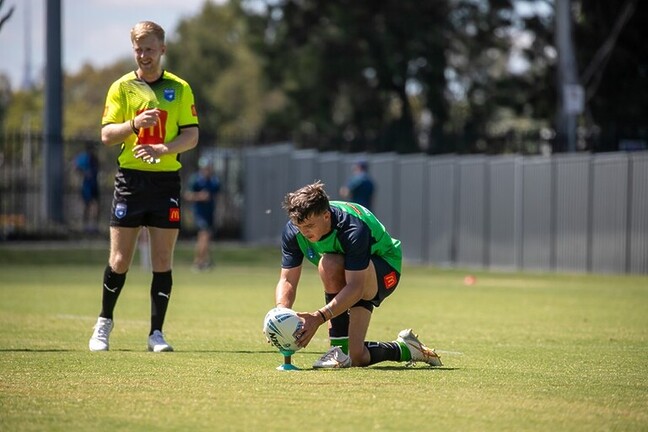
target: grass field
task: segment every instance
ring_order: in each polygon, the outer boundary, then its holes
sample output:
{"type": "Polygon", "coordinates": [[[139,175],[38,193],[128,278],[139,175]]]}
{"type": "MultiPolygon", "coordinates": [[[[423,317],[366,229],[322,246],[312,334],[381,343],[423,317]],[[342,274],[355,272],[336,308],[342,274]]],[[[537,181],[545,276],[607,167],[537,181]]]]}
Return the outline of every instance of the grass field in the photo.
{"type": "MultiPolygon", "coordinates": [[[[628,276],[529,274],[477,272],[475,285],[463,285],[465,272],[406,265],[401,287],[375,312],[368,339],[393,340],[400,329],[412,327],[425,343],[440,350],[445,367],[433,368],[392,363],[341,370],[311,370],[311,364],[328,347],[323,327],[309,347],[295,354],[293,362],[303,370],[292,372],[276,371],[283,358],[264,340],[261,330],[263,316],[273,305],[279,258],[275,249],[248,249],[219,244],[214,272],[197,274],[190,271],[190,244],[178,248],[174,273],[174,290],[164,331],[177,352],[155,354],[146,352],[149,310],[148,291],[150,275],[134,265],[117,306],[110,353],[90,353],[86,347],[99,309],[101,278],[106,257],[105,248],[58,249],[14,248],[0,243],[0,431],[166,431],[363,431],[370,430],[395,431],[431,430],[448,431],[648,431],[648,277],[628,276]]],[[[295,309],[312,310],[322,305],[323,295],[313,268],[304,272],[295,309]]]]}

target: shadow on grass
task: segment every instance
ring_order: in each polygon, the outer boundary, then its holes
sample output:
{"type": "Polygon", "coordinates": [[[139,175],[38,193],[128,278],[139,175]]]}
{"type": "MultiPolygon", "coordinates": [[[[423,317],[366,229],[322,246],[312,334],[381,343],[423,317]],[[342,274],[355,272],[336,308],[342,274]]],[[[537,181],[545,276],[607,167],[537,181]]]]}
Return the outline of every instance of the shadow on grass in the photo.
{"type": "Polygon", "coordinates": [[[79,351],[74,349],[67,349],[45,348],[17,348],[13,349],[9,348],[0,348],[0,352],[40,352],[44,353],[53,352],[74,352],[79,351]]]}
{"type": "MultiPolygon", "coordinates": [[[[248,354],[252,355],[265,354],[275,354],[280,360],[281,354],[274,350],[181,350],[177,350],[172,353],[178,354],[203,354],[207,353],[218,354],[248,354]]],[[[394,365],[381,365],[375,364],[365,367],[368,369],[388,371],[403,370],[411,370],[450,371],[459,370],[462,368],[447,367],[443,366],[441,367],[409,366],[404,364],[394,365]]],[[[68,349],[40,348],[17,348],[13,349],[7,348],[0,348],[0,352],[24,352],[45,353],[90,351],[84,350],[68,349]]],[[[147,353],[149,351],[124,348],[109,350],[115,352],[147,353]]],[[[326,370],[328,369],[305,368],[297,368],[301,371],[313,371],[326,370]]],[[[303,354],[312,355],[320,355],[325,352],[309,352],[303,354]]],[[[155,354],[170,355],[171,353],[153,353],[155,354]]]]}

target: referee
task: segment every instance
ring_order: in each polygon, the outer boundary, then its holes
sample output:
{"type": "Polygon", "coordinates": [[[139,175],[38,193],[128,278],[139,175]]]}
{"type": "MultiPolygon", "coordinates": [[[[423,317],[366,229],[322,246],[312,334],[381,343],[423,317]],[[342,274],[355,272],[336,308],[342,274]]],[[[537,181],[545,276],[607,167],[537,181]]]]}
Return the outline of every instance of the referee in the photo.
{"type": "Polygon", "coordinates": [[[105,146],[120,145],[110,221],[110,255],[103,276],[101,310],[88,346],[91,351],[108,351],[109,337],[114,325],[113,312],[124,285],[142,227],[146,227],[149,234],[151,253],[152,279],[150,288],[151,310],[148,350],[154,352],[173,351],[172,346],[165,340],[162,330],[172,289],[172,272],[173,254],[181,222],[181,208],[180,154],[197,146],[199,134],[198,120],[191,88],[187,82],[162,68],[162,57],[166,51],[164,29],[154,22],[144,21],[133,26],[130,35],[137,69],[121,77],[112,84],[107,94],[102,120],[101,138],[105,146]]]}

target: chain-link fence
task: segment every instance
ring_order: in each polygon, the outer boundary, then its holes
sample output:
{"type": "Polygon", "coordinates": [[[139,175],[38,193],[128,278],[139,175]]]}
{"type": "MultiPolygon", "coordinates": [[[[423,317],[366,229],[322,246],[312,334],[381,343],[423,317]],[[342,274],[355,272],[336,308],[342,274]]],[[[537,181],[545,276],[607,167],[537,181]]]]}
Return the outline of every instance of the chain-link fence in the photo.
{"type": "MultiPolygon", "coordinates": [[[[42,135],[21,133],[17,134],[5,134],[0,142],[0,240],[25,239],[63,239],[107,235],[112,199],[114,175],[116,171],[119,146],[104,147],[98,139],[72,139],[63,141],[64,166],[62,179],[44,179],[43,158],[45,141],[42,135]],[[75,166],[75,158],[88,147],[94,148],[98,161],[99,209],[98,231],[88,230],[88,222],[84,217],[84,203],[81,196],[82,176],[75,166]],[[53,198],[61,200],[63,211],[63,223],[48,220],[44,211],[44,184],[51,181],[63,181],[62,196],[53,198]]],[[[236,149],[220,149],[202,142],[196,149],[181,155],[183,183],[187,183],[189,177],[197,168],[197,160],[202,155],[207,155],[213,160],[215,171],[221,181],[221,191],[217,196],[216,227],[216,238],[239,238],[241,229],[242,186],[241,181],[241,152],[236,149]]],[[[180,236],[192,236],[195,231],[189,203],[184,203],[183,208],[183,227],[180,236]]]]}

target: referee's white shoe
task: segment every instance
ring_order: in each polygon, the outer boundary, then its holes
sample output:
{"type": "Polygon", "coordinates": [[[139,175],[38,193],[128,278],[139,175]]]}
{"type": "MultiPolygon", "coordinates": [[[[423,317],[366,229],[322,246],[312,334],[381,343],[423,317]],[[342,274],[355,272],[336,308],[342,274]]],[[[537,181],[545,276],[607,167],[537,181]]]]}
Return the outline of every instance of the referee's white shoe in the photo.
{"type": "Polygon", "coordinates": [[[157,352],[169,352],[173,351],[172,346],[168,344],[164,338],[163,334],[160,330],[156,330],[148,337],[148,351],[157,352]]]}
{"type": "Polygon", "coordinates": [[[108,318],[99,317],[94,327],[93,334],[89,341],[89,347],[90,351],[109,351],[109,337],[111,332],[113,328],[113,320],[108,318]]]}

